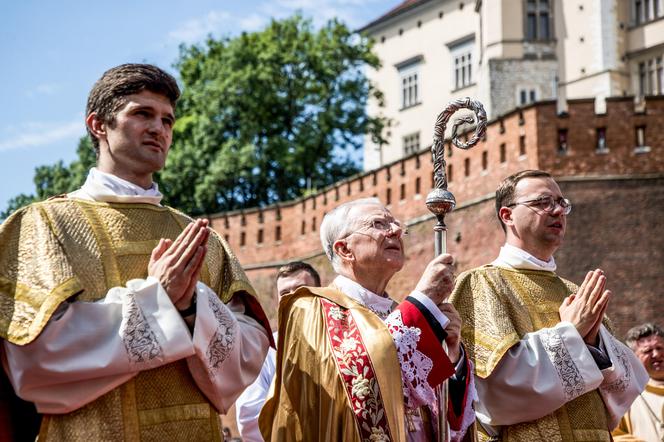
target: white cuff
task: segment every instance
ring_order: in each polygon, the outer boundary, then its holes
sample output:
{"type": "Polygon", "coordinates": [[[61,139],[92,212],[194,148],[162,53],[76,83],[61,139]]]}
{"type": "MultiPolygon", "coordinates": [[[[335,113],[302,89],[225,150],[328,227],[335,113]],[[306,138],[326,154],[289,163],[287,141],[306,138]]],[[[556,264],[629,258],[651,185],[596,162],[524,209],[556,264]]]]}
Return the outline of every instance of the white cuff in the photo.
{"type": "MultiPolygon", "coordinates": [[[[568,322],[560,322],[554,328],[558,333],[564,346],[568,351],[571,361],[578,370],[578,374],[582,377],[583,393],[596,389],[603,382],[603,376],[581,336],[574,325],[568,322]]],[[[559,369],[559,364],[564,364],[568,361],[563,361],[560,355],[561,360],[553,360],[554,365],[559,369]]]]}
{"type": "Polygon", "coordinates": [[[420,291],[414,290],[409,296],[413,298],[420,302],[434,317],[440,324],[443,329],[449,324],[450,320],[443,314],[435,303],[427,296],[420,291]]]}

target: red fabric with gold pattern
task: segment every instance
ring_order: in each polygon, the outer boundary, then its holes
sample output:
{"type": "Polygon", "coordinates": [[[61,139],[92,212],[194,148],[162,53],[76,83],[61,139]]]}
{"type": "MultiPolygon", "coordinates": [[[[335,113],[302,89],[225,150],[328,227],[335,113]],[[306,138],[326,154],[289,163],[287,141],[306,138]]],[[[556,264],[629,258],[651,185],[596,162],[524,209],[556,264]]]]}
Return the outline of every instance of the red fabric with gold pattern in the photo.
{"type": "Polygon", "coordinates": [[[325,315],[328,337],[335,359],[338,371],[344,385],[355,418],[362,441],[393,441],[385,413],[379,386],[375,376],[375,371],[363,340],[351,312],[321,297],[321,302],[325,315]]]}

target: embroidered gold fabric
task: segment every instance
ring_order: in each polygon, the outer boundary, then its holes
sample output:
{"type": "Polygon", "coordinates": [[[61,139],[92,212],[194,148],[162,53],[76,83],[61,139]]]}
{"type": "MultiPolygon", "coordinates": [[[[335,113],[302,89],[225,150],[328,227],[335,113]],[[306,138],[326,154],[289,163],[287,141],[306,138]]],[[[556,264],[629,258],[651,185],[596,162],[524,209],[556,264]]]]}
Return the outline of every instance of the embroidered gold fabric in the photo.
{"type": "Polygon", "coordinates": [[[277,348],[275,384],[261,412],[259,425],[265,441],[340,441],[357,442],[361,440],[345,388],[337,368],[327,335],[325,315],[319,298],[323,297],[351,311],[372,361],[389,426],[396,441],[406,441],[405,432],[403,393],[401,386],[401,374],[396,351],[391,335],[381,320],[372,312],[339,291],[329,288],[302,288],[282,298],[279,307],[279,318],[280,330],[277,348]]]}
{"type": "MultiPolygon", "coordinates": [[[[489,265],[463,273],[459,277],[454,291],[450,299],[459,312],[463,320],[462,337],[469,356],[474,363],[477,377],[486,378],[491,374],[507,351],[528,333],[554,326],[560,321],[558,309],[564,298],[577,290],[576,286],[550,272],[529,270],[510,270],[489,265]]],[[[478,437],[480,441],[494,440],[513,441],[611,441],[604,404],[596,389],[572,400],[555,412],[535,421],[503,427],[499,439],[491,439],[480,430],[478,437]]]]}
{"type": "MultiPolygon", "coordinates": [[[[0,226],[0,337],[19,345],[27,344],[37,337],[59,304],[65,300],[95,301],[104,297],[110,288],[125,285],[129,279],[147,277],[147,267],[151,251],[162,237],[174,239],[192,219],[173,209],[144,204],[102,203],[71,199],[56,199],[32,205],[16,213],[0,226]]],[[[217,412],[197,387],[184,360],[155,369],[141,372],[133,379],[73,413],[44,417],[39,441],[193,440],[220,441],[220,424],[217,412]]],[[[256,296],[237,260],[223,240],[213,233],[208,241],[208,250],[201,279],[226,302],[238,291],[256,296]]]]}

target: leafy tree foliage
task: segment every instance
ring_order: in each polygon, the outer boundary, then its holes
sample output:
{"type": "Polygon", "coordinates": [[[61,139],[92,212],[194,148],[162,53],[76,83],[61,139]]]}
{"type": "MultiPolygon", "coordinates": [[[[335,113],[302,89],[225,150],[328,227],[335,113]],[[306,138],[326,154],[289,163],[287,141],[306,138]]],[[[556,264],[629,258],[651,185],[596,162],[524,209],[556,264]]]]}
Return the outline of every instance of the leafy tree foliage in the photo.
{"type": "Polygon", "coordinates": [[[281,21],[273,21],[262,31],[219,40],[209,38],[203,46],[181,47],[181,54],[177,63],[184,92],[179,106],[173,146],[166,169],[161,173],[160,182],[169,203],[190,213],[211,213],[224,210],[263,205],[294,198],[303,194],[307,187],[321,188],[358,171],[358,165],[351,154],[362,146],[362,135],[368,133],[378,140],[384,123],[382,119],[368,117],[365,111],[366,100],[371,93],[380,101],[383,97],[371,85],[363,73],[366,66],[377,67],[379,62],[366,38],[353,34],[343,23],[333,20],[316,31],[310,21],[297,15],[281,21]]]}
{"type": "Polygon", "coordinates": [[[83,184],[87,175],[89,169],[95,165],[96,159],[92,144],[88,137],[84,136],[79,141],[77,149],[78,159],[66,166],[61,160],[52,165],[46,165],[40,166],[35,169],[35,175],[33,179],[36,187],[36,193],[32,195],[21,194],[9,200],[7,209],[0,213],[0,220],[4,219],[16,210],[35,201],[40,201],[55,195],[67,193],[77,189],[83,184]]]}
{"type": "MultiPolygon", "coordinates": [[[[361,147],[365,133],[380,143],[384,119],[369,117],[365,111],[366,100],[373,95],[381,104],[383,97],[370,83],[363,72],[366,67],[379,67],[379,60],[371,51],[372,44],[367,38],[353,33],[343,23],[333,20],[316,30],[309,19],[296,15],[280,21],[272,21],[263,31],[243,34],[233,38],[209,39],[202,45],[182,46],[175,66],[179,71],[183,94],[178,106],[173,143],[166,167],[156,178],[168,204],[194,215],[264,205],[301,196],[307,191],[331,184],[358,171],[354,153],[361,147]]],[[[95,154],[86,136],[79,143],[77,160],[66,166],[62,161],[50,166],[39,166],[35,172],[36,195],[18,195],[9,202],[9,208],[0,215],[0,220],[23,205],[76,189],[84,182],[88,169],[95,164],[95,154]]]]}

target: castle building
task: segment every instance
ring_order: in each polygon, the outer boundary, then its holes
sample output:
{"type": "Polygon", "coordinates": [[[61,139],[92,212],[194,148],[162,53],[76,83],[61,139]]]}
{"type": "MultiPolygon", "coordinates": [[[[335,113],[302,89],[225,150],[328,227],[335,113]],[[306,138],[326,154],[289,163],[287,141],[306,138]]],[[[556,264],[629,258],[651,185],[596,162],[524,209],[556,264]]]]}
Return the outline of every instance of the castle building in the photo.
{"type": "Polygon", "coordinates": [[[490,119],[495,119],[517,108],[541,100],[557,100],[557,111],[565,113],[568,99],[597,98],[595,105],[598,113],[604,112],[607,97],[634,96],[637,102],[642,102],[644,96],[664,94],[664,0],[406,0],[359,30],[375,40],[375,50],[382,62],[381,69],[368,71],[368,76],[384,94],[385,107],[380,108],[375,100],[368,105],[369,114],[386,116],[391,122],[384,134],[388,142],[382,145],[375,144],[367,136],[364,149],[364,170],[372,170],[431,145],[435,117],[450,100],[466,96],[476,98],[484,104],[490,119]]]}

